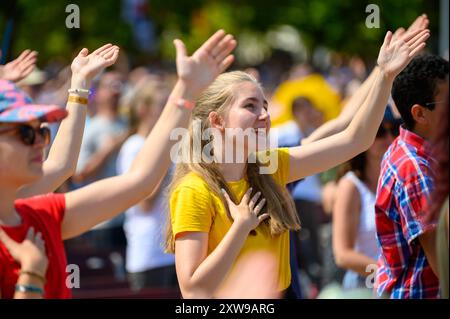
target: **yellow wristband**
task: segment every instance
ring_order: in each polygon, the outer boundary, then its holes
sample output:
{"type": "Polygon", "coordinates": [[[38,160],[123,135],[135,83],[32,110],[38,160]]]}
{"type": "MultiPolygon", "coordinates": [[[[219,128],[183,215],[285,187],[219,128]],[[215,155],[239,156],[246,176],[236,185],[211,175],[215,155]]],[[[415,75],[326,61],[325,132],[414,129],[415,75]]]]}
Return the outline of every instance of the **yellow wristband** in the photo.
{"type": "Polygon", "coordinates": [[[76,103],[78,104],[87,105],[88,103],[88,99],[86,98],[74,95],[69,95],[68,100],[68,102],[76,103]]]}

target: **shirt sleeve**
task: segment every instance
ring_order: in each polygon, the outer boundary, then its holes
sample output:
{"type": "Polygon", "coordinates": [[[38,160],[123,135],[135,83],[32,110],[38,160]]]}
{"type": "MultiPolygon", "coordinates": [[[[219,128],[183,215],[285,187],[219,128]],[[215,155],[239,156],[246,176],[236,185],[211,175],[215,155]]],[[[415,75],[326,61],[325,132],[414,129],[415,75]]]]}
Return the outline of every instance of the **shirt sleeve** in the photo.
{"type": "Polygon", "coordinates": [[[194,187],[186,185],[180,185],[173,193],[170,198],[170,208],[172,229],[174,237],[183,232],[209,232],[212,224],[213,216],[213,204],[209,192],[206,187],[194,187]]]}
{"type": "Polygon", "coordinates": [[[266,151],[256,152],[257,160],[261,163],[260,170],[260,174],[271,174],[277,183],[283,186],[285,186],[287,183],[289,171],[289,148],[279,148],[266,151]]]}
{"type": "Polygon", "coordinates": [[[61,225],[64,218],[66,205],[65,198],[65,194],[54,194],[53,193],[49,194],[36,196],[30,198],[22,199],[15,201],[20,205],[25,205],[29,207],[33,210],[42,213],[48,214],[57,224],[61,225]]]}
{"type": "Polygon", "coordinates": [[[427,231],[436,227],[436,223],[427,219],[427,214],[429,214],[429,201],[433,186],[433,182],[428,174],[415,174],[406,180],[401,186],[399,193],[400,218],[402,227],[402,231],[405,238],[410,244],[419,236],[427,231]]]}

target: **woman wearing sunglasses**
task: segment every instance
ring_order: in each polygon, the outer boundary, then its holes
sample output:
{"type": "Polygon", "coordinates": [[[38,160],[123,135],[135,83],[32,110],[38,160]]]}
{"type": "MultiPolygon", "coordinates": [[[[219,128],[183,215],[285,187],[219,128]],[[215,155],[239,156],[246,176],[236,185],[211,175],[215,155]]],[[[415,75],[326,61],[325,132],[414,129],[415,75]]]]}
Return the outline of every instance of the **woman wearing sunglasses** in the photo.
{"type": "Polygon", "coordinates": [[[0,133],[0,170],[0,226],[7,237],[18,243],[23,243],[29,229],[33,227],[35,233],[39,233],[44,242],[48,265],[46,272],[36,273],[36,270],[25,269],[8,249],[0,241],[0,288],[2,298],[25,297],[68,298],[72,295],[66,285],[66,259],[62,241],[79,235],[100,223],[110,219],[149,196],[165,175],[170,163],[169,149],[175,144],[170,138],[170,133],[175,127],[186,127],[196,98],[212,81],[232,63],[234,58],[230,53],[237,44],[232,36],[221,30],[216,33],[197,50],[191,57],[187,57],[184,45],[180,40],[176,40],[178,80],[162,114],[128,172],[122,175],[102,180],[67,194],[49,194],[15,201],[17,192],[23,186],[38,181],[42,176],[43,151],[46,143],[46,131],[40,129],[42,123],[61,121],[66,115],[66,111],[54,106],[30,105],[21,91],[11,85],[0,89],[0,133]],[[32,128],[24,128],[24,124],[32,128]]]}

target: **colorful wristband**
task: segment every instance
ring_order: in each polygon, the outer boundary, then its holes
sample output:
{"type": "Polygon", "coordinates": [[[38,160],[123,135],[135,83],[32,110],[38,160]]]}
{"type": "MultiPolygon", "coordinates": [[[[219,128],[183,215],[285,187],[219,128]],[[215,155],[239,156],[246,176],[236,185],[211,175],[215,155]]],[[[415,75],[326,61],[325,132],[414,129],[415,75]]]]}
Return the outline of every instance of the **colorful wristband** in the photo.
{"type": "Polygon", "coordinates": [[[68,102],[76,103],[78,104],[87,105],[88,103],[88,99],[86,98],[74,95],[69,95],[68,100],[68,102]]]}
{"type": "Polygon", "coordinates": [[[187,109],[191,111],[193,110],[195,106],[195,102],[190,101],[180,98],[176,100],[175,99],[175,103],[178,107],[187,109]]]}
{"type": "Polygon", "coordinates": [[[41,296],[44,292],[43,289],[33,285],[30,285],[16,284],[15,289],[16,292],[27,293],[34,293],[41,294],[41,296]]]}

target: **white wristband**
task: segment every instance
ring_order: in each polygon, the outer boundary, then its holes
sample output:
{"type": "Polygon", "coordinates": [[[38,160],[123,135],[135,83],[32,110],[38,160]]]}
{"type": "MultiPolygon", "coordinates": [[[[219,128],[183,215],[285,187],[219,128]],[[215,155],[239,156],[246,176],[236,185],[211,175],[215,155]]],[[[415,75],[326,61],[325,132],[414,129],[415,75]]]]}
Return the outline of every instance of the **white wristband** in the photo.
{"type": "Polygon", "coordinates": [[[80,95],[83,95],[88,96],[91,92],[90,90],[86,89],[74,88],[70,88],[68,91],[68,93],[80,95]]]}

